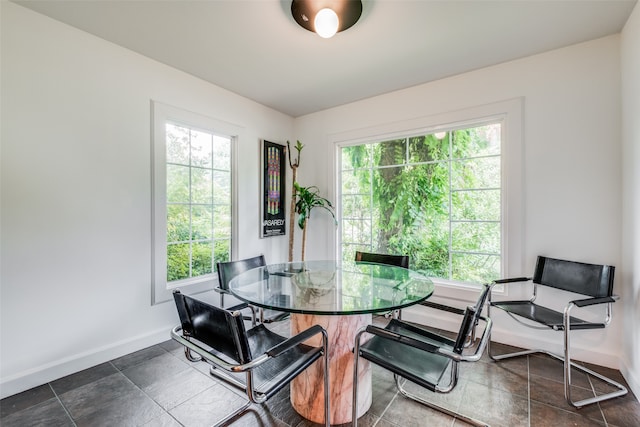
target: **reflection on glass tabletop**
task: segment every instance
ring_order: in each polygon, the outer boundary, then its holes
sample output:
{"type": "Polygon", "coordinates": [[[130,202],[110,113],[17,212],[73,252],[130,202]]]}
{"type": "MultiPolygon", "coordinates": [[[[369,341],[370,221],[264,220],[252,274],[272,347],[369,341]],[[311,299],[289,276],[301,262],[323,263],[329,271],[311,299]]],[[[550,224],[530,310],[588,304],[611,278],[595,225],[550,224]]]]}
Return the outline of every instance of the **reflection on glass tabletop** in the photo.
{"type": "Polygon", "coordinates": [[[230,283],[230,290],[239,299],[254,305],[285,312],[314,314],[355,314],[381,312],[402,308],[421,302],[432,294],[434,286],[429,278],[411,270],[393,266],[361,262],[331,261],[306,261],[302,262],[275,264],[250,270],[235,277],[230,283]]]}

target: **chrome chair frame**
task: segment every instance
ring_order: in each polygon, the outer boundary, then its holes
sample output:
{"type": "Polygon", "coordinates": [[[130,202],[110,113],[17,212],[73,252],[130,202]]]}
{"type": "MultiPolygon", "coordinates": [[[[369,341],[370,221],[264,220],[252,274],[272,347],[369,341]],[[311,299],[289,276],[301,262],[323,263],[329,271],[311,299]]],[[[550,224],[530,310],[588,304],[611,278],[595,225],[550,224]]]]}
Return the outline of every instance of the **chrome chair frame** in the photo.
{"type": "Polygon", "coordinates": [[[355,336],[354,355],[353,400],[352,414],[353,426],[357,427],[358,361],[362,357],[384,368],[393,372],[397,389],[404,396],[430,408],[457,418],[478,427],[488,427],[488,424],[468,416],[458,413],[429,401],[409,392],[403,387],[402,378],[415,383],[437,393],[448,393],[454,389],[457,384],[459,372],[459,362],[476,362],[480,359],[489,340],[492,324],[491,318],[480,316],[489,291],[489,286],[485,284],[475,306],[469,306],[463,313],[463,320],[455,341],[417,326],[394,318],[385,328],[369,325],[359,331],[355,336]],[[435,371],[440,373],[436,382],[429,380],[426,374],[421,376],[410,367],[402,366],[402,362],[398,355],[407,352],[411,347],[426,352],[419,358],[425,365],[431,363],[438,366],[435,371]],[[464,352],[465,344],[480,320],[485,324],[482,334],[472,353],[464,352]],[[365,333],[374,336],[364,344],[360,341],[365,333]],[[448,380],[444,384],[440,381],[448,369],[450,372],[448,380]],[[386,357],[375,356],[384,353],[390,356],[386,357]],[[404,349],[398,346],[409,346],[404,349]],[[395,351],[400,353],[391,355],[395,351]]]}
{"type": "Polygon", "coordinates": [[[319,325],[315,325],[290,338],[282,337],[268,330],[262,323],[246,332],[241,310],[247,307],[246,303],[240,304],[227,310],[216,307],[174,291],[174,296],[182,324],[171,329],[171,338],[184,346],[185,355],[189,361],[195,362],[202,361],[211,365],[210,374],[245,392],[248,399],[246,403],[216,423],[215,426],[223,426],[247,410],[252,403],[262,404],[318,359],[323,358],[324,376],[324,404],[325,426],[330,427],[330,421],[328,336],[326,330],[319,325]],[[317,335],[322,335],[322,347],[310,347],[302,343],[317,335]],[[211,322],[215,317],[208,318],[207,313],[214,313],[227,319],[226,326],[211,322]],[[267,381],[260,381],[255,373],[259,368],[268,373],[271,378],[267,381]],[[218,340],[225,326],[231,336],[218,340]],[[299,350],[301,356],[297,358],[289,352],[299,350]],[[259,340],[258,344],[252,346],[251,337],[259,340]],[[253,357],[252,351],[258,349],[260,353],[253,357]],[[194,313],[190,313],[190,308],[195,306],[194,313]],[[282,362],[277,362],[279,357],[283,357],[282,362]]]}
{"type": "Polygon", "coordinates": [[[538,353],[545,354],[563,363],[563,378],[565,399],[569,405],[578,409],[591,404],[625,395],[629,392],[625,386],[584,366],[571,361],[570,340],[572,330],[600,329],[609,326],[612,316],[612,305],[619,297],[612,294],[614,274],[614,266],[588,264],[538,256],[534,277],[521,277],[497,280],[491,283],[487,311],[487,315],[491,318],[491,308],[495,307],[503,310],[517,322],[529,328],[547,330],[563,331],[563,356],[543,349],[532,349],[497,355],[492,353],[490,341],[488,345],[488,353],[491,359],[496,361],[538,353]],[[572,367],[593,376],[614,387],[616,391],[577,401],[572,398],[572,384],[571,371],[572,367]],[[569,300],[561,313],[535,304],[538,293],[538,286],[548,286],[565,291],[590,296],[590,298],[569,300]],[[526,283],[533,282],[531,298],[523,301],[505,301],[493,302],[492,297],[492,288],[498,284],[526,283]],[[582,308],[606,303],[605,316],[602,322],[587,322],[571,316],[571,311],[575,308],[582,308]],[[575,278],[566,279],[572,283],[577,275],[583,277],[585,290],[579,291],[577,283],[562,284],[563,268],[575,278]],[[510,311],[514,305],[526,307],[529,313],[525,313],[519,310],[510,311]],[[527,319],[537,324],[525,323],[519,317],[527,319]],[[597,278],[593,274],[587,275],[589,271],[599,273],[597,278]],[[545,272],[545,268],[553,268],[550,273],[545,272]],[[583,275],[579,274],[581,270],[588,272],[583,275]],[[545,267],[550,264],[554,267],[545,267]],[[536,314],[540,310],[540,315],[536,314]]]}
{"type": "MultiPolygon", "coordinates": [[[[419,305],[438,310],[458,315],[464,316],[465,310],[461,308],[451,306],[444,304],[431,301],[431,298],[438,296],[434,295],[433,294],[430,298],[419,303],[419,305]]],[[[482,311],[487,300],[490,290],[483,286],[477,301],[473,308],[482,311]]],[[[471,330],[470,334],[469,334],[465,343],[465,347],[469,347],[472,346],[476,339],[476,327],[478,323],[476,320],[476,323],[471,330]]]]}

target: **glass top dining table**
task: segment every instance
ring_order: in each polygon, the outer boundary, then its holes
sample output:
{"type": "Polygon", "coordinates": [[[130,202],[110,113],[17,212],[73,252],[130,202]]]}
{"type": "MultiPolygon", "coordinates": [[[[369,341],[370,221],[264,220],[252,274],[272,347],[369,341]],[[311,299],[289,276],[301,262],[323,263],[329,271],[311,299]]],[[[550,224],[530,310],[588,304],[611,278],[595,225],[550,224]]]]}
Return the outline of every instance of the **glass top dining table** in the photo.
{"type": "Polygon", "coordinates": [[[416,304],[426,299],[433,293],[434,285],[429,278],[409,269],[388,265],[360,262],[325,260],[274,264],[250,270],[239,275],[232,279],[229,285],[231,293],[239,299],[256,306],[279,311],[304,314],[335,315],[361,314],[392,311],[416,304]]]}
{"type": "MultiPolygon", "coordinates": [[[[327,331],[329,352],[329,371],[331,414],[331,424],[343,424],[351,421],[352,414],[353,354],[352,350],[355,336],[358,330],[372,323],[372,313],[386,313],[419,303],[432,295],[434,286],[430,279],[417,272],[399,267],[371,263],[327,260],[274,264],[250,270],[235,277],[229,284],[230,292],[240,300],[259,307],[291,313],[290,324],[291,334],[295,335],[313,325],[320,325],[327,331]]],[[[290,398],[292,407],[303,417],[316,423],[324,423],[323,396],[323,370],[320,364],[315,364],[303,372],[290,383],[290,398]]],[[[358,364],[359,392],[356,404],[359,418],[367,412],[372,402],[371,368],[366,360],[358,364]]]]}

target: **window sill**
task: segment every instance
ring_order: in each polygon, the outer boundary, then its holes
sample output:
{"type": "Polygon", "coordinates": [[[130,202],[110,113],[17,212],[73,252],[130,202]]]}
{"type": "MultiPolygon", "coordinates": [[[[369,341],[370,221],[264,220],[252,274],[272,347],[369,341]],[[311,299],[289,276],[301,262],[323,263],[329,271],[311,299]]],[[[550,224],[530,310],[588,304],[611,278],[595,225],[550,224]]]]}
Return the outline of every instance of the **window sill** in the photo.
{"type": "MultiPolygon", "coordinates": [[[[458,282],[437,278],[430,278],[436,287],[432,298],[440,298],[474,304],[477,300],[480,289],[480,285],[466,282],[458,282]]],[[[492,293],[500,295],[506,295],[504,286],[494,286],[492,293]]]]}

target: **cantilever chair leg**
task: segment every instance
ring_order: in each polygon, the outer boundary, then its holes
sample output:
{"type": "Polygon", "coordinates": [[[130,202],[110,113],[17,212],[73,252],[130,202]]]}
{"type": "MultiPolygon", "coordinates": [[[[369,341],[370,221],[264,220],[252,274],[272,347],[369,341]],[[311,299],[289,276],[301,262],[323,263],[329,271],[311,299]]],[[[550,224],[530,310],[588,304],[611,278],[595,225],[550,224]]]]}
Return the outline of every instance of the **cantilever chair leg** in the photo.
{"type": "Polygon", "coordinates": [[[325,426],[330,427],[330,415],[331,411],[330,406],[330,387],[329,364],[328,332],[323,331],[323,347],[324,355],[323,359],[324,375],[324,404],[325,426]]]}
{"type": "Polygon", "coordinates": [[[570,348],[570,331],[571,325],[570,320],[570,312],[574,304],[570,304],[565,308],[564,323],[564,374],[565,398],[569,404],[576,408],[580,408],[586,405],[621,396],[627,394],[628,390],[622,385],[614,381],[583,366],[578,365],[571,361],[570,348]],[[578,401],[573,401],[571,394],[571,366],[598,378],[617,389],[616,391],[585,399],[578,401]]]}
{"type": "Polygon", "coordinates": [[[488,352],[491,359],[496,361],[533,354],[545,354],[563,363],[564,375],[564,388],[565,398],[568,404],[578,409],[590,404],[617,397],[622,396],[628,393],[627,388],[621,384],[592,370],[571,361],[568,349],[565,349],[565,357],[563,357],[548,351],[540,349],[528,350],[498,355],[492,353],[489,345],[488,352]],[[573,401],[571,389],[572,385],[570,366],[571,367],[593,376],[610,385],[618,389],[613,392],[578,401],[573,401]]]}
{"type": "Polygon", "coordinates": [[[358,427],[358,416],[357,412],[358,408],[358,385],[359,357],[356,356],[359,354],[360,348],[360,337],[364,332],[364,330],[357,332],[355,342],[354,351],[354,355],[353,376],[352,399],[352,427],[358,427]]]}
{"type": "Polygon", "coordinates": [[[194,355],[194,354],[189,348],[185,347],[184,348],[184,353],[187,360],[191,362],[197,362],[202,361],[202,357],[201,357],[198,355],[194,355]]]}

